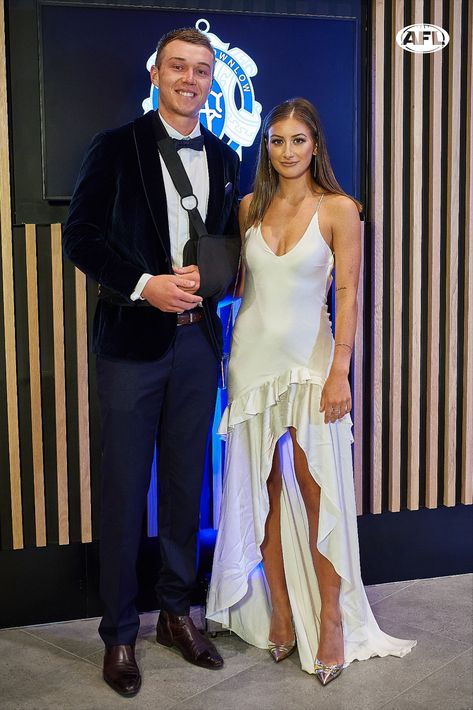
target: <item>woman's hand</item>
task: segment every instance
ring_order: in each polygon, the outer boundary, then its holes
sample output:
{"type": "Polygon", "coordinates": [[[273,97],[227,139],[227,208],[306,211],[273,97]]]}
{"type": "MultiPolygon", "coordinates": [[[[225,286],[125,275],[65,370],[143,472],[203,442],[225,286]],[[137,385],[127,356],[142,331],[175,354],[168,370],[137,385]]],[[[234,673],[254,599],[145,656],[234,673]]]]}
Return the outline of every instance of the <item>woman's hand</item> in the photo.
{"type": "Polygon", "coordinates": [[[320,405],[320,411],[325,413],[324,423],[333,423],[344,416],[351,411],[352,406],[351,391],[348,376],[344,373],[330,372],[328,377],[322,390],[320,405]]]}

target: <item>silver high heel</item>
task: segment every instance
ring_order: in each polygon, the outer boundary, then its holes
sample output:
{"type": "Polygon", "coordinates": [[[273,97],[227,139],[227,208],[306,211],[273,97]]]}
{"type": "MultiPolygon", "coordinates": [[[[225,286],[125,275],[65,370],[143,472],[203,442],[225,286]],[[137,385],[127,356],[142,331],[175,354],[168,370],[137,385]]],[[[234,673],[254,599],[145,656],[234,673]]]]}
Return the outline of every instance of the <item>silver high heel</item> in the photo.
{"type": "MultiPolygon", "coordinates": [[[[324,686],[336,679],[342,672],[344,665],[344,661],[340,664],[325,664],[317,658],[316,659],[314,665],[315,674],[319,682],[324,686]]],[[[343,625],[340,621],[340,625],[342,632],[342,638],[343,636],[343,625]]]]}
{"type": "Polygon", "coordinates": [[[343,669],[343,663],[339,664],[335,664],[329,665],[323,663],[317,658],[314,665],[315,674],[320,683],[325,686],[329,683],[337,678],[341,673],[343,669]]]}
{"type": "Polygon", "coordinates": [[[276,644],[268,640],[268,650],[271,656],[276,663],[280,662],[288,657],[292,654],[296,647],[296,637],[291,642],[284,644],[276,644]]]}

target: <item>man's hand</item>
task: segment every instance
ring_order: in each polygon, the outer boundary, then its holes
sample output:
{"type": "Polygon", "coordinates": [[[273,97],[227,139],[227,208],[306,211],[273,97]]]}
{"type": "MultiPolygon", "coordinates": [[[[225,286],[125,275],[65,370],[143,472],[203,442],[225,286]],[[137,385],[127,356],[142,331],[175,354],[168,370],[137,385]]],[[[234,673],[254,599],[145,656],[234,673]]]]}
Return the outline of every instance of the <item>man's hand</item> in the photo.
{"type": "Polygon", "coordinates": [[[189,288],[182,286],[180,287],[189,293],[195,294],[199,290],[200,286],[200,273],[197,265],[190,265],[185,267],[177,267],[173,266],[173,270],[175,274],[194,282],[195,285],[193,287],[189,288]]]}
{"type": "Polygon", "coordinates": [[[196,290],[196,280],[185,278],[179,275],[158,275],[152,277],[147,283],[143,290],[141,295],[153,306],[164,312],[170,312],[177,313],[195,308],[203,299],[199,296],[194,295],[193,291],[196,290]]]}

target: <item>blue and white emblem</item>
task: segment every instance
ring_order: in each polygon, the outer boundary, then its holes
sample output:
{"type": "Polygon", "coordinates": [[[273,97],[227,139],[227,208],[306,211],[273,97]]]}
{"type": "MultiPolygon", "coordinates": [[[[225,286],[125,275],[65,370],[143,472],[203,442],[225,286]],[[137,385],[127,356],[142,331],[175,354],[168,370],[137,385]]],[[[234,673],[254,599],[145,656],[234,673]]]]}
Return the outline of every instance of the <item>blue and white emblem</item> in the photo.
{"type": "MultiPolygon", "coordinates": [[[[255,100],[254,91],[251,79],[258,71],[255,62],[240,48],[229,49],[229,43],[225,43],[216,35],[209,32],[210,24],[205,18],[197,20],[195,27],[207,35],[215,51],[216,62],[212,87],[207,101],[201,110],[200,117],[201,123],[231,147],[242,157],[242,147],[248,147],[253,144],[261,124],[261,104],[255,100]]],[[[145,113],[158,107],[158,88],[151,84],[150,95],[141,103],[145,113]]],[[[155,51],[147,61],[146,67],[149,72],[155,60],[155,51]]]]}

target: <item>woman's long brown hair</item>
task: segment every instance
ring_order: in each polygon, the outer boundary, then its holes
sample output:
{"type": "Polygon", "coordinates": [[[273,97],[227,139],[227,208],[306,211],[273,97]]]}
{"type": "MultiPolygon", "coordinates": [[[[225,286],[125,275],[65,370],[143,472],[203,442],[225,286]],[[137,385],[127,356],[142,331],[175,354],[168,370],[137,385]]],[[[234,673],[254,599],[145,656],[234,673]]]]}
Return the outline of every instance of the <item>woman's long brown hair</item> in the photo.
{"type": "Polygon", "coordinates": [[[277,190],[279,178],[278,174],[271,164],[267,145],[269,128],[280,120],[293,117],[303,122],[309,129],[317,149],[317,158],[313,157],[310,165],[310,169],[314,184],[320,186],[326,193],[345,195],[354,201],[360,213],[363,207],[360,202],[343,191],[333,173],[319,116],[315,108],[308,100],[301,98],[295,98],[286,101],[272,109],[265,118],[263,123],[257,167],[255,176],[253,197],[249,208],[246,227],[261,223],[262,219],[272,200],[277,190]]]}

